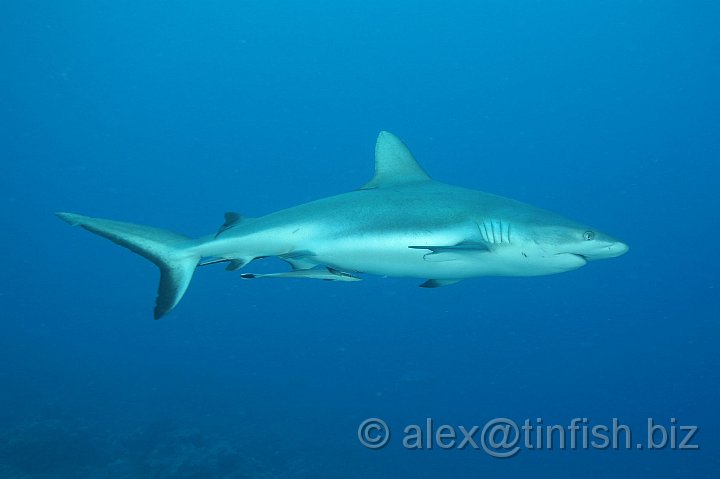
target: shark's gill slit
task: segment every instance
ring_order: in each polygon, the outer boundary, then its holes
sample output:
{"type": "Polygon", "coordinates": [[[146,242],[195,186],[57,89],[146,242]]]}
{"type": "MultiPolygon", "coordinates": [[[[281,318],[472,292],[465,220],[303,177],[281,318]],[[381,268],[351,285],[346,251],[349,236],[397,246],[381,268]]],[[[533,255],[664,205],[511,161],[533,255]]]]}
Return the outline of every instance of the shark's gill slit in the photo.
{"type": "Polygon", "coordinates": [[[483,237],[486,242],[490,243],[490,239],[485,220],[483,220],[482,223],[483,230],[481,230],[481,234],[482,234],[484,230],[484,235],[483,237]]]}

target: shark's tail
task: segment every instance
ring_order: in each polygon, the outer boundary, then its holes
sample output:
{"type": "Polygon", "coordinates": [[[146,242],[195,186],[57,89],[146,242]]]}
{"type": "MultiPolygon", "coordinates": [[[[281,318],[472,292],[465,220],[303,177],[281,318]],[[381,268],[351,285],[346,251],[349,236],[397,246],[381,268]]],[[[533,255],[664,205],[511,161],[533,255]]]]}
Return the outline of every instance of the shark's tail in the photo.
{"type": "Polygon", "coordinates": [[[157,228],[110,220],[90,217],[69,213],[56,213],[59,218],[74,226],[80,226],[87,230],[106,238],[150,260],[159,267],[161,275],[154,313],[154,318],[158,319],[175,307],[186,291],[200,258],[193,250],[193,246],[198,245],[197,241],[176,233],[157,228]]]}

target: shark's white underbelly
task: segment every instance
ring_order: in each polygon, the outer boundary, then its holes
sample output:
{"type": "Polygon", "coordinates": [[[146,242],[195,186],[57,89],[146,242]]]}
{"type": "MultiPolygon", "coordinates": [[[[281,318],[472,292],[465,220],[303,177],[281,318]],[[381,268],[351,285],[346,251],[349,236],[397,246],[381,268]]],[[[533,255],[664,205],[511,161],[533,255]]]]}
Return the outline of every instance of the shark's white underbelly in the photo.
{"type": "Polygon", "coordinates": [[[431,279],[461,279],[484,276],[535,276],[553,274],[578,268],[585,264],[585,260],[571,254],[560,263],[553,263],[530,257],[520,257],[521,253],[512,250],[489,252],[464,252],[456,255],[446,254],[454,259],[433,260],[431,251],[407,248],[403,249],[391,249],[345,250],[339,249],[332,253],[317,255],[314,259],[319,264],[323,264],[342,271],[366,273],[383,276],[400,277],[411,277],[431,279]]]}
{"type": "Polygon", "coordinates": [[[435,230],[396,230],[371,227],[361,233],[349,231],[338,225],[316,222],[311,223],[280,226],[256,231],[227,240],[216,240],[203,248],[208,248],[206,255],[230,258],[242,258],[246,263],[257,257],[276,256],[288,258],[302,262],[303,268],[318,265],[328,266],[341,271],[365,273],[383,276],[440,279],[461,279],[482,276],[531,276],[553,274],[582,266],[586,261],[574,256],[570,256],[560,261],[548,261],[534,244],[507,243],[489,244],[489,250],[448,249],[438,254],[431,247],[448,247],[472,240],[472,229],[463,224],[446,226],[435,230]]]}
{"type": "Polygon", "coordinates": [[[451,233],[429,234],[422,234],[365,236],[319,241],[307,245],[307,249],[314,253],[313,261],[344,271],[365,273],[383,276],[446,279],[458,279],[484,275],[503,274],[493,266],[494,260],[491,253],[466,253],[454,259],[439,261],[428,260],[432,251],[428,249],[414,248],[418,246],[452,245],[458,243],[463,239],[451,233]]]}

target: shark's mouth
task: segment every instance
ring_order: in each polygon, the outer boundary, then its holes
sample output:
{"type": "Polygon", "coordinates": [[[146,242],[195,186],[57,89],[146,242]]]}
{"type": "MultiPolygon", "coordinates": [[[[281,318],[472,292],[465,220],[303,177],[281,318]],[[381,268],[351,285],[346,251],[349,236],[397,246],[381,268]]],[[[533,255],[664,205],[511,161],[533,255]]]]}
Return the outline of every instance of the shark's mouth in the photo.
{"type": "Polygon", "coordinates": [[[590,258],[584,255],[579,253],[564,252],[562,253],[555,253],[555,256],[559,256],[566,255],[574,256],[582,259],[586,261],[588,261],[590,258]]]}
{"type": "Polygon", "coordinates": [[[554,256],[563,256],[568,258],[568,262],[572,257],[574,259],[572,260],[576,267],[580,267],[586,264],[591,259],[583,254],[577,253],[572,253],[568,252],[566,253],[558,253],[554,256]]]}

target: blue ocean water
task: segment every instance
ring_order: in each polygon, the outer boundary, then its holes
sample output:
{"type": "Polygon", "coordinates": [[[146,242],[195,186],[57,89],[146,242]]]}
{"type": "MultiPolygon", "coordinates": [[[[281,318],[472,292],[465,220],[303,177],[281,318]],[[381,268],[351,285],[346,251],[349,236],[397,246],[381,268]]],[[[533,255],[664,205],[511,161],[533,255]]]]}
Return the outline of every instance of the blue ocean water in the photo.
{"type": "Polygon", "coordinates": [[[656,477],[716,478],[720,475],[718,317],[718,160],[720,156],[720,8],[716,2],[624,1],[314,1],[298,2],[26,1],[0,5],[0,206],[3,217],[0,355],[0,478],[205,478],[656,477]],[[382,128],[400,135],[435,179],[516,198],[590,223],[630,244],[629,254],[561,275],[535,278],[481,278],[434,290],[417,289],[418,280],[373,277],[357,283],[288,280],[246,281],[220,267],[200,269],[179,307],[159,322],[151,319],[158,274],[154,266],[120,247],[56,220],[54,211],[69,211],[163,227],[197,237],[217,230],[225,210],[255,216],[358,187],[372,176],[373,141],[382,128]],[[523,447],[514,457],[499,460],[480,448],[403,448],[404,426],[426,426],[429,417],[437,425],[482,427],[496,417],[552,426],[585,417],[589,425],[612,425],[613,418],[632,429],[632,449],[523,447]],[[645,439],[648,418],[667,429],[696,426],[695,449],[634,447],[645,439]],[[363,448],[356,431],[365,418],[382,418],[391,430],[387,448],[363,448]]]}

